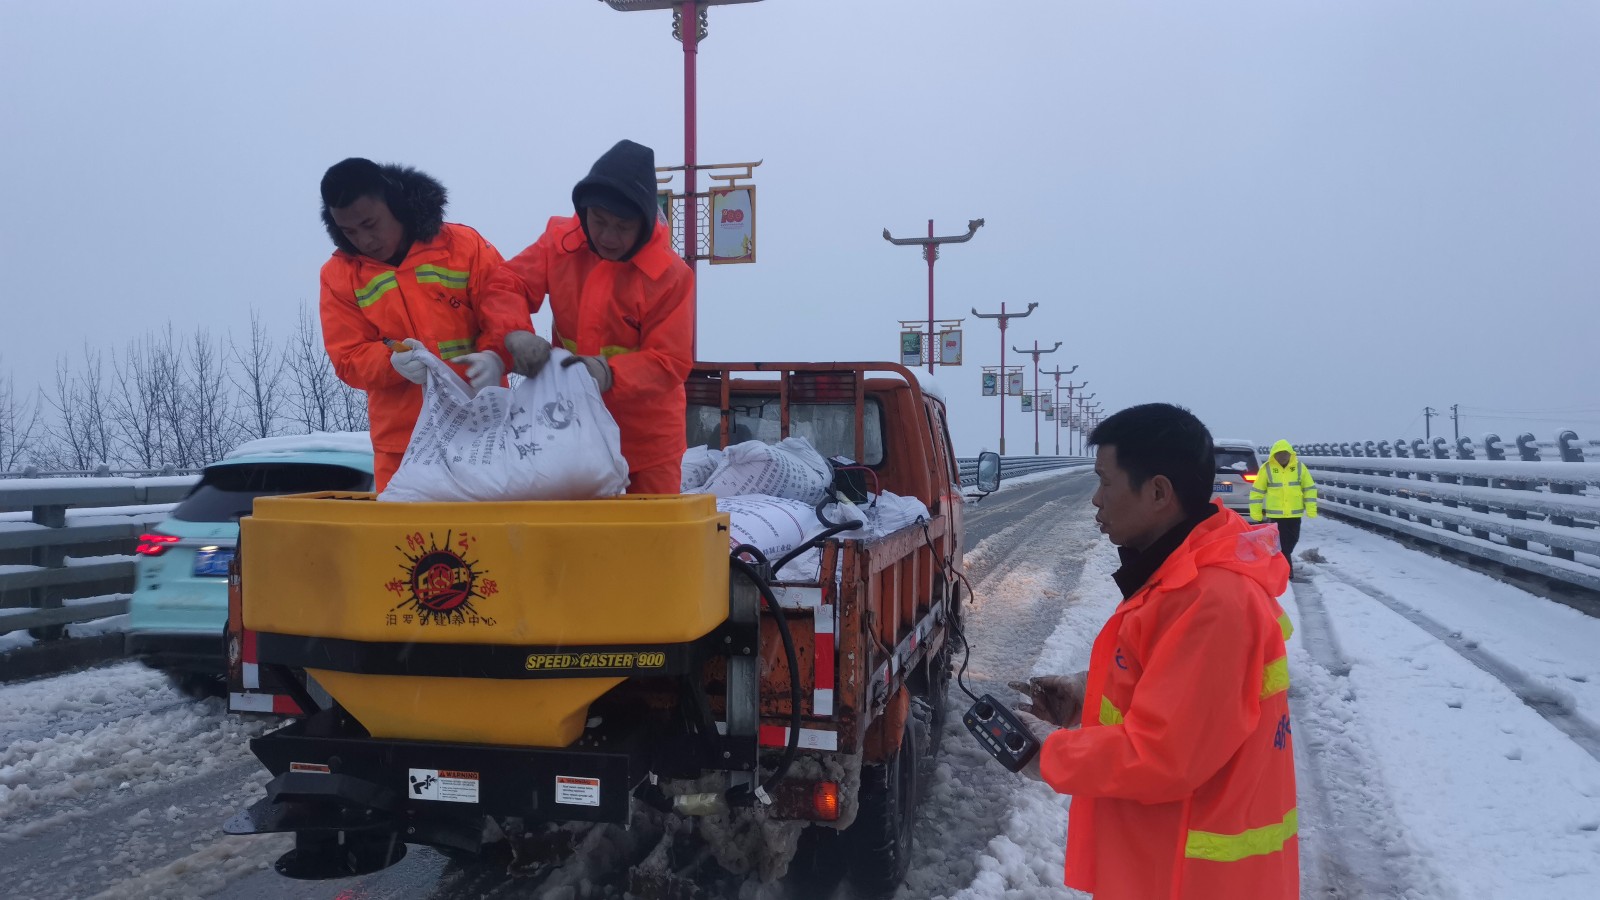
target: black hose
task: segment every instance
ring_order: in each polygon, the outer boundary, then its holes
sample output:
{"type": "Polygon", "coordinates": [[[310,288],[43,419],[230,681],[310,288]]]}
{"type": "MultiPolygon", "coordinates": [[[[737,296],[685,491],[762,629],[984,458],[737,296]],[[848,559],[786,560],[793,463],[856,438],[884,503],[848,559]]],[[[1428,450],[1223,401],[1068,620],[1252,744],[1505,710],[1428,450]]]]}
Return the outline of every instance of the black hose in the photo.
{"type": "Polygon", "coordinates": [[[828,519],[824,510],[829,501],[825,498],[816,505],[814,509],[819,520],[827,527],[821,532],[797,546],[778,560],[770,569],[773,578],[777,578],[778,574],[784,567],[802,554],[835,535],[842,532],[861,528],[864,523],[858,520],[853,520],[837,523],[828,519]]]}
{"type": "MultiPolygon", "coordinates": [[[[800,672],[794,641],[787,622],[767,579],[757,567],[733,555],[730,559],[731,565],[745,574],[752,580],[774,617],[784,648],[790,675],[790,696],[791,710],[788,740],[782,758],[772,774],[761,786],[763,792],[770,794],[780,780],[787,775],[797,751],[801,722],[801,705],[800,672]]],[[[755,548],[751,547],[744,551],[753,554],[764,564],[766,558],[755,548]]]]}

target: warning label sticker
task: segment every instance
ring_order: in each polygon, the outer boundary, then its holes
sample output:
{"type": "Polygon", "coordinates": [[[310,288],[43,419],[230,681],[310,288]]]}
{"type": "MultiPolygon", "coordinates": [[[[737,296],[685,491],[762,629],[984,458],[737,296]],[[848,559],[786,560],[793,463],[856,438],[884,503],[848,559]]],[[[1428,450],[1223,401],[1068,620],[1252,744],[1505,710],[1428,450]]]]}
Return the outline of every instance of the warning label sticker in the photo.
{"type": "Polygon", "coordinates": [[[413,799],[465,803],[479,803],[480,773],[455,770],[440,770],[411,768],[409,772],[410,795],[413,799]]]}
{"type": "Polygon", "coordinates": [[[555,802],[559,804],[591,806],[599,807],[600,803],[600,779],[571,776],[555,776],[555,802]]]}
{"type": "Polygon", "coordinates": [[[299,762],[291,762],[290,769],[291,772],[300,772],[326,774],[332,773],[330,767],[324,764],[318,764],[299,762]]]}

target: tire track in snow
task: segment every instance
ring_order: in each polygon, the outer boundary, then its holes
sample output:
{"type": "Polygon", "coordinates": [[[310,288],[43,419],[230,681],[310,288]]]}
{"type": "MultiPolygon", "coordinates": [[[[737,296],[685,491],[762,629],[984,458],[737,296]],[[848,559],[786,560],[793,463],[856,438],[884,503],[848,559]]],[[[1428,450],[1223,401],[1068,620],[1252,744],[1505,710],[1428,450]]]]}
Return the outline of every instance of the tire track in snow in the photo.
{"type": "Polygon", "coordinates": [[[1318,587],[1313,582],[1293,582],[1298,645],[1289,647],[1295,675],[1289,688],[1297,751],[1297,804],[1302,811],[1301,856],[1302,897],[1332,900],[1377,900],[1381,898],[1439,898],[1438,879],[1420,865],[1419,858],[1392,803],[1382,791],[1374,754],[1354,724],[1355,696],[1348,679],[1350,664],[1340,647],[1318,587]]]}
{"type": "Polygon", "coordinates": [[[1527,706],[1564,734],[1594,759],[1600,762],[1600,727],[1576,712],[1570,698],[1549,690],[1536,682],[1515,666],[1479,646],[1477,642],[1450,628],[1385,591],[1361,579],[1327,565],[1320,565],[1317,571],[1354,589],[1387,607],[1448,647],[1460,656],[1501,683],[1527,706]]]}
{"type": "MultiPolygon", "coordinates": [[[[1006,702],[1021,702],[1005,681],[1030,675],[1063,619],[1080,597],[1077,592],[1091,548],[1102,539],[1092,524],[1089,502],[1096,481],[1068,474],[1019,495],[1009,504],[982,511],[983,520],[969,523],[969,533],[988,534],[969,556],[968,567],[979,599],[965,614],[965,628],[972,651],[965,681],[975,694],[992,693],[1006,702]]],[[[1031,896],[1080,896],[1060,886],[1064,797],[1028,789],[1029,783],[996,764],[967,733],[959,718],[971,701],[954,683],[945,699],[950,709],[941,752],[924,782],[911,873],[897,896],[903,900],[969,894],[999,897],[1024,869],[1033,872],[1031,896]],[[1018,819],[1050,829],[1055,858],[1018,858],[1020,847],[1009,838],[1027,826],[1018,819]]]]}

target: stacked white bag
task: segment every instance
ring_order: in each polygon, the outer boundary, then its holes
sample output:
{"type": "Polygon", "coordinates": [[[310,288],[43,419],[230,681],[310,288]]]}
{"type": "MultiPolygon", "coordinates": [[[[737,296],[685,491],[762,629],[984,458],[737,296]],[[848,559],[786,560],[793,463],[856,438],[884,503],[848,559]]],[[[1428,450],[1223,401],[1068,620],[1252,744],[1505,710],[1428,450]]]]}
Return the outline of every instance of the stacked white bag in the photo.
{"type": "Polygon", "coordinates": [[[384,501],[482,501],[594,499],[618,495],[626,491],[628,471],[620,450],[620,431],[600,397],[599,388],[584,366],[563,367],[560,363],[571,354],[562,349],[553,350],[549,364],[534,378],[519,379],[513,388],[490,386],[475,392],[448,364],[423,350],[408,351],[422,354],[428,370],[421,412],[399,469],[378,499],[384,501]]]}
{"type": "MultiPolygon", "coordinates": [[[[718,510],[730,515],[730,549],[745,543],[759,548],[772,563],[826,529],[815,508],[829,498],[833,479],[832,467],[804,437],[790,437],[772,446],[755,440],[732,446],[723,452],[707,447],[690,448],[683,458],[683,489],[685,493],[710,493],[718,496],[718,510]]],[[[830,503],[823,510],[832,522],[861,521],[862,528],[839,534],[841,538],[876,538],[928,517],[927,506],[915,498],[882,493],[875,496],[871,506],[830,503]]],[[[812,580],[818,576],[821,552],[814,547],[786,566],[779,577],[795,580],[812,580]]]]}
{"type": "Polygon", "coordinates": [[[696,489],[704,485],[725,457],[723,451],[703,445],[689,448],[685,453],[682,460],[681,493],[697,493],[696,489]]]}
{"type": "Polygon", "coordinates": [[[771,445],[758,441],[748,441],[728,447],[714,463],[713,470],[700,485],[686,493],[710,493],[720,497],[759,495],[788,499],[814,505],[827,498],[832,482],[832,469],[820,453],[804,437],[790,437],[771,445]]]}

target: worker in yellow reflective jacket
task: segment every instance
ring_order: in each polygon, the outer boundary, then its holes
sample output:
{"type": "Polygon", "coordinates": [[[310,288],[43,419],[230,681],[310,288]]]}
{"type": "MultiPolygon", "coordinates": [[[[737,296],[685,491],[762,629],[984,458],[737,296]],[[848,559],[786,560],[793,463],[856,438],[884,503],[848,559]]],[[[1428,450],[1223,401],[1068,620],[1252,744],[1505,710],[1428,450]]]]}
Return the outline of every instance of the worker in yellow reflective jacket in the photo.
{"type": "Polygon", "coordinates": [[[1318,491],[1309,470],[1299,462],[1297,455],[1287,440],[1279,440],[1274,444],[1267,464],[1261,469],[1251,486],[1249,509],[1252,521],[1270,520],[1278,526],[1282,552],[1290,564],[1290,573],[1293,578],[1293,550],[1299,539],[1302,517],[1317,518],[1318,491]]]}

